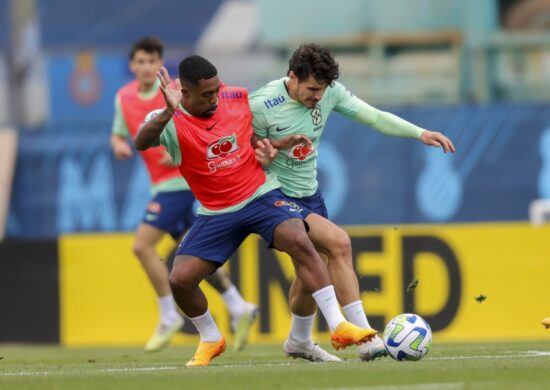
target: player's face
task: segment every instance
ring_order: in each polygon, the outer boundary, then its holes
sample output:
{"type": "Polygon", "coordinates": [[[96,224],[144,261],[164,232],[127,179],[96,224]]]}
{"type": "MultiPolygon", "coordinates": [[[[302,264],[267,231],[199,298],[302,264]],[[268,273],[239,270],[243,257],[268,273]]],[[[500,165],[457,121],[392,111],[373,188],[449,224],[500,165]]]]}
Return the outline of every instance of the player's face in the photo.
{"type": "Polygon", "coordinates": [[[135,77],[141,85],[151,86],[156,82],[157,74],[163,64],[158,52],[150,53],[143,50],[139,50],[133,54],[134,56],[130,63],[130,68],[135,77]]]}
{"type": "Polygon", "coordinates": [[[291,71],[289,75],[289,92],[292,90],[293,98],[307,107],[312,109],[321,100],[328,86],[326,83],[317,81],[311,74],[305,81],[299,81],[296,75],[291,71]]]}
{"type": "Polygon", "coordinates": [[[182,87],[184,106],[191,115],[206,118],[211,117],[216,111],[218,104],[218,96],[221,84],[218,76],[211,77],[213,78],[199,80],[198,85],[186,85],[182,87]]]}

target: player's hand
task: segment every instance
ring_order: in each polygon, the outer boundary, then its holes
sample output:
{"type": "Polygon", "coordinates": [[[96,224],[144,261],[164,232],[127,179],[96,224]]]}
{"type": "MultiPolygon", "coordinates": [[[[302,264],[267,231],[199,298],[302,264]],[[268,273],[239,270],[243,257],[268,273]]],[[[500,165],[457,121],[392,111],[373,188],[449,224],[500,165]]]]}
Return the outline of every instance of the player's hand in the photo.
{"type": "Polygon", "coordinates": [[[455,148],[451,140],[441,133],[432,131],[425,130],[421,135],[420,140],[425,144],[430,146],[441,147],[443,148],[444,153],[450,152],[455,153],[455,148]]]}
{"type": "Polygon", "coordinates": [[[124,142],[120,142],[113,144],[113,151],[115,158],[119,160],[123,160],[131,158],[133,156],[133,152],[132,149],[128,143],[124,142]]]}
{"type": "Polygon", "coordinates": [[[277,149],[284,149],[282,150],[290,149],[295,146],[301,144],[305,144],[309,149],[313,150],[314,148],[312,141],[306,136],[301,134],[296,134],[294,135],[290,135],[277,140],[273,139],[271,141],[272,145],[277,149]]]}
{"type": "Polygon", "coordinates": [[[157,72],[157,76],[160,81],[160,89],[164,96],[168,110],[172,111],[172,112],[176,110],[182,99],[183,95],[181,89],[181,82],[177,78],[173,84],[171,80],[167,70],[164,66],[157,72]]]}
{"type": "Polygon", "coordinates": [[[169,167],[176,167],[176,165],[172,159],[169,153],[165,150],[163,150],[163,154],[161,158],[159,159],[159,163],[164,166],[169,167]]]}
{"type": "Polygon", "coordinates": [[[262,139],[257,141],[255,152],[255,156],[257,161],[263,166],[267,166],[276,158],[278,151],[276,148],[275,149],[269,139],[262,139]]]}

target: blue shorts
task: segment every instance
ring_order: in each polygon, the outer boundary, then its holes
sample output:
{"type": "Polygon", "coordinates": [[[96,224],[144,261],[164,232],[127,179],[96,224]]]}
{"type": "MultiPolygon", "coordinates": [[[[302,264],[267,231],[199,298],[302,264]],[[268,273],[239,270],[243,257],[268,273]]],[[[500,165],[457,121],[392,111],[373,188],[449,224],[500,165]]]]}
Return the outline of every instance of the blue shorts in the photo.
{"type": "Polygon", "coordinates": [[[272,248],[274,230],[281,223],[289,219],[296,218],[303,220],[300,207],[286,198],[280,190],[275,189],[254,200],[238,211],[213,215],[200,215],[186,235],[177,250],[175,255],[188,255],[215,262],[221,267],[238,248],[248,235],[255,233],[261,235],[272,248]]]}
{"type": "Polygon", "coordinates": [[[318,189],[317,192],[311,196],[307,197],[300,198],[296,198],[287,196],[288,199],[294,202],[299,205],[302,210],[301,214],[305,220],[309,214],[313,213],[317,214],[327,219],[328,219],[328,213],[326,208],[325,201],[320,191],[318,189]]]}
{"type": "Polygon", "coordinates": [[[148,204],[142,222],[153,226],[170,234],[174,240],[179,240],[184,233],[188,230],[196,219],[195,198],[191,191],[187,190],[176,191],[158,192],[148,204]]]}

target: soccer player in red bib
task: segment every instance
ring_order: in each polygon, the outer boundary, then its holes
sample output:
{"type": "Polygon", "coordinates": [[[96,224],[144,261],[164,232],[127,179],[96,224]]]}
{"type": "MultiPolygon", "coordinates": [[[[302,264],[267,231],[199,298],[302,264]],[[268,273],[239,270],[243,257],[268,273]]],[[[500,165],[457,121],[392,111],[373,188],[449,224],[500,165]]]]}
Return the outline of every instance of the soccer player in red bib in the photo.
{"type": "MultiPolygon", "coordinates": [[[[134,247],[134,252],[139,259],[157,294],[160,308],[160,323],[145,347],[146,351],[157,351],[167,345],[172,337],[182,326],[183,320],[175,305],[169,285],[167,269],[154,248],[167,233],[175,240],[179,241],[184,233],[192,224],[196,218],[195,199],[187,184],[163,146],[140,152],[151,178],[153,198],[149,203],[142,222],[137,229],[134,247]]],[[[160,82],[156,75],[162,65],[163,43],[155,37],[145,37],[134,44],[130,52],[130,68],[136,79],[122,87],[115,96],[115,112],[112,130],[111,141],[113,152],[118,159],[127,159],[134,155],[127,139],[135,137],[140,126],[148,113],[165,105],[163,94],[159,88],[160,82]]],[[[209,276],[206,280],[221,293],[230,314],[235,334],[234,346],[237,350],[244,347],[250,326],[258,312],[257,306],[244,300],[225,272],[221,269],[209,276]]]]}
{"type": "Polygon", "coordinates": [[[204,277],[213,272],[227,260],[250,233],[260,234],[270,246],[287,253],[292,257],[297,276],[314,299],[328,322],[333,346],[337,349],[364,342],[375,336],[376,330],[358,327],[346,321],[342,314],[326,267],[309,238],[298,206],[286,198],[278,189],[279,183],[274,174],[266,174],[256,159],[252,143],[252,115],[248,102],[247,89],[226,86],[221,83],[214,66],[202,57],[194,55],[186,58],[179,64],[179,78],[173,86],[165,67],[158,73],[167,107],[150,113],[134,141],[139,151],[160,144],[165,146],[201,205],[198,218],[180,244],[170,277],[170,283],[176,302],[196,327],[200,335],[200,343],[193,357],[186,365],[190,367],[206,365],[225,350],[225,341],[209,311],[206,297],[198,286],[204,277]]]}

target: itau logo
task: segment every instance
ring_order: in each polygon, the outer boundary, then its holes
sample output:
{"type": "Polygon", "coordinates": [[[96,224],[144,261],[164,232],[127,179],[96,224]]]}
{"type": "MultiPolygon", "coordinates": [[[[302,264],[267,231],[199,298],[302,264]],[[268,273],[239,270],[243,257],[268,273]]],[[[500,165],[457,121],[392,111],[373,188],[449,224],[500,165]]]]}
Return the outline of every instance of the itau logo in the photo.
{"type": "Polygon", "coordinates": [[[220,158],[224,158],[231,154],[232,154],[239,150],[239,147],[237,142],[235,132],[231,136],[223,137],[219,139],[213,141],[208,145],[207,150],[207,159],[212,160],[220,158]]]}
{"type": "Polygon", "coordinates": [[[313,153],[313,148],[308,147],[305,143],[302,143],[297,145],[292,148],[291,149],[288,154],[288,158],[289,158],[302,161],[309,155],[313,153]]]}

